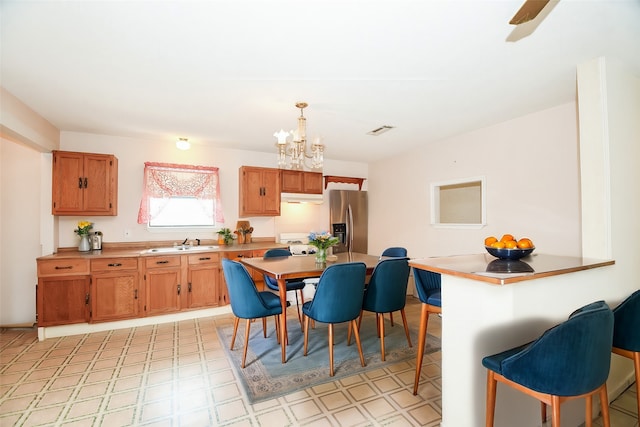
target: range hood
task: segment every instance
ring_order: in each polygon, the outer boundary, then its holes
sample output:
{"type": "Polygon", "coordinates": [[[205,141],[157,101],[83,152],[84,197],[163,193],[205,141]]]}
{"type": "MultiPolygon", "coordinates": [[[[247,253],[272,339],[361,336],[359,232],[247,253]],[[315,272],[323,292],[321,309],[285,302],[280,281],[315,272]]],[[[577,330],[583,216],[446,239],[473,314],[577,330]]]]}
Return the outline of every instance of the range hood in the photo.
{"type": "Polygon", "coordinates": [[[281,202],[292,203],[299,203],[322,204],[323,202],[323,194],[316,194],[294,193],[281,193],[281,202]]]}

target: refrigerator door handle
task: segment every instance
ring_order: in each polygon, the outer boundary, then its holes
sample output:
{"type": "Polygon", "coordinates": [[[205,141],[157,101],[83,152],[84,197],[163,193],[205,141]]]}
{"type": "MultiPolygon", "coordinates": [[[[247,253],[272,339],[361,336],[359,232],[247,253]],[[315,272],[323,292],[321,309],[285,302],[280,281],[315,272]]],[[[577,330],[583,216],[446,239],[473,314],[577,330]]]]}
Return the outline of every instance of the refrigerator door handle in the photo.
{"type": "Polygon", "coordinates": [[[347,246],[348,252],[351,256],[353,245],[353,213],[351,207],[351,205],[347,205],[347,218],[348,222],[347,229],[347,246]]]}

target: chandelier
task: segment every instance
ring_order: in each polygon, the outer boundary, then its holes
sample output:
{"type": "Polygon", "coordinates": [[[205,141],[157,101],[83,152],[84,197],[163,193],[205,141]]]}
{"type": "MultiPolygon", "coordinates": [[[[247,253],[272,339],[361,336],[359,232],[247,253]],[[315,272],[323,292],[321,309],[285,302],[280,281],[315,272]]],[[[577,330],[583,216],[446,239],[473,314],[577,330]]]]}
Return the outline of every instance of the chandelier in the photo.
{"type": "Polygon", "coordinates": [[[308,151],[306,135],[306,119],[303,114],[303,110],[309,105],[306,102],[296,103],[296,107],[300,109],[300,116],[298,119],[298,129],[287,132],[282,129],[273,135],[277,138],[278,156],[278,167],[284,169],[304,170],[305,166],[309,169],[321,169],[323,166],[323,158],[324,146],[321,142],[321,137],[316,137],[310,147],[310,152],[308,151]],[[292,140],[287,142],[287,137],[291,135],[292,140]],[[311,161],[307,165],[307,159],[311,161]]]}

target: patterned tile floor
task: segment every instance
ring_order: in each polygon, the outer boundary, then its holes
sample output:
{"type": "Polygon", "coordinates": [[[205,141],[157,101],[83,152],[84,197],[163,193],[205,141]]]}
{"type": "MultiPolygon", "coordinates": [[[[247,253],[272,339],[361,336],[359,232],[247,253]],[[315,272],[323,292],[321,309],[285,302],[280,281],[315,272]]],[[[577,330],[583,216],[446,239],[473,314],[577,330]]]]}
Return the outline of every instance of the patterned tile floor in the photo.
{"type": "MultiPolygon", "coordinates": [[[[38,342],[35,330],[7,329],[0,331],[0,426],[275,426],[438,426],[441,418],[440,352],[425,355],[419,396],[412,395],[414,363],[398,363],[382,369],[360,374],[253,405],[246,399],[222,347],[229,344],[219,342],[215,326],[216,319],[229,321],[227,316],[216,317],[58,338],[38,342]]],[[[635,393],[633,387],[612,404],[612,427],[639,427],[635,415],[635,393]]],[[[410,322],[417,323],[420,309],[419,300],[409,297],[406,309],[410,322]]],[[[429,329],[430,334],[440,336],[440,318],[431,315],[429,329]]],[[[297,318],[292,311],[290,319],[297,318]]]]}

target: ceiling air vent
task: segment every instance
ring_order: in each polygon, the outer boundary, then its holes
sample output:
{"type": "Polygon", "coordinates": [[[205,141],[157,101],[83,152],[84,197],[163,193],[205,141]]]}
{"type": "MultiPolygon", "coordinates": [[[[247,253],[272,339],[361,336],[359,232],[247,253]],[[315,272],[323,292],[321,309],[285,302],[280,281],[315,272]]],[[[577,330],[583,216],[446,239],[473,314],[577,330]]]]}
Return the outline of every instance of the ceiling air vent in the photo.
{"type": "Polygon", "coordinates": [[[377,136],[382,134],[394,128],[393,126],[392,126],[385,125],[375,129],[368,132],[366,133],[369,135],[377,136]]]}

